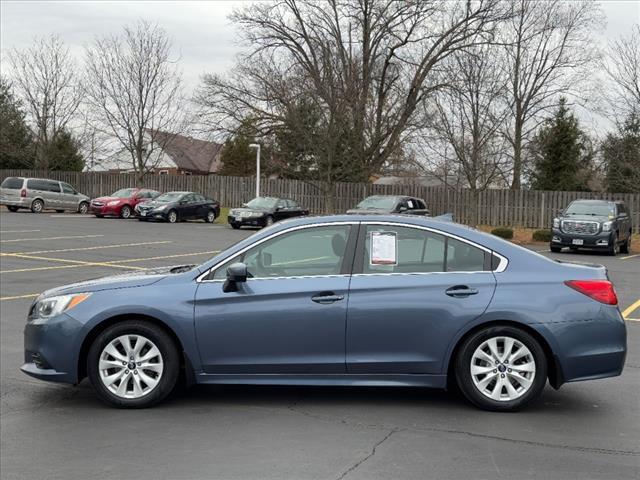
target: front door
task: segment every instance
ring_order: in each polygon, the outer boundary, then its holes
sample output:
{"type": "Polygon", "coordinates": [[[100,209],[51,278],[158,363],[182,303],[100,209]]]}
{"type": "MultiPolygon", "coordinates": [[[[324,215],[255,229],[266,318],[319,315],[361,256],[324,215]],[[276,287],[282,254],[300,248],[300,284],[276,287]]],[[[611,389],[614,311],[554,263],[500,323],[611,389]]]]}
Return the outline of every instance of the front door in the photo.
{"type": "Polygon", "coordinates": [[[261,373],[278,374],[345,373],[345,331],[348,297],[350,260],[352,256],[346,248],[353,226],[346,224],[333,224],[292,230],[281,234],[276,234],[236,255],[219,266],[197,287],[195,307],[195,326],[204,372],[212,374],[252,374],[261,373]],[[222,289],[227,267],[234,262],[245,262],[250,278],[239,284],[237,292],[224,293],[222,289]]]}
{"type": "Polygon", "coordinates": [[[482,314],[491,300],[496,284],[492,271],[485,271],[485,251],[456,239],[424,229],[378,224],[362,224],[353,278],[351,282],[347,323],[347,372],[352,373],[384,374],[389,373],[414,374],[439,374],[442,370],[442,361],[453,337],[465,325],[482,314]]]}

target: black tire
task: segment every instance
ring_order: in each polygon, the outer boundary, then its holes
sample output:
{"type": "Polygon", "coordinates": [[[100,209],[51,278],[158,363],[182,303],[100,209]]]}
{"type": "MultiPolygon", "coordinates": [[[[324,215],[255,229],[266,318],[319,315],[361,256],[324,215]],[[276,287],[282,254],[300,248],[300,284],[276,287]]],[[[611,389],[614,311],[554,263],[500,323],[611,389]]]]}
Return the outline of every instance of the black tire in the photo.
{"type": "Polygon", "coordinates": [[[204,218],[204,221],[207,223],[214,223],[216,218],[216,215],[214,210],[209,210],[204,218]]]}
{"type": "Polygon", "coordinates": [[[31,211],[34,213],[40,213],[43,211],[44,207],[44,203],[41,199],[36,199],[32,202],[31,207],[31,211]]]}
{"type": "Polygon", "coordinates": [[[234,229],[240,229],[241,225],[240,224],[232,223],[229,225],[234,229]]]}
{"type": "Polygon", "coordinates": [[[87,358],[87,368],[88,376],[99,398],[108,405],[119,408],[145,408],[153,406],[164,399],[173,391],[179,375],[180,367],[180,356],[175,344],[169,335],[161,328],[149,322],[136,320],[120,322],[105,329],[94,341],[89,350],[87,358]],[[154,343],[162,355],[163,371],[155,388],[140,398],[124,398],[110,391],[104,384],[100,376],[99,367],[100,355],[105,347],[116,338],[127,334],[141,335],[154,343]]]}
{"type": "Polygon", "coordinates": [[[120,218],[125,219],[129,219],[131,216],[132,211],[131,210],[130,206],[126,205],[123,205],[120,211],[120,218]]]}
{"type": "MultiPolygon", "coordinates": [[[[509,326],[492,326],[479,331],[464,340],[458,351],[455,361],[455,375],[458,386],[466,398],[479,408],[492,411],[517,411],[536,399],[541,393],[546,383],[547,377],[547,362],[544,351],[536,339],[521,329],[509,326]],[[482,393],[474,383],[471,374],[472,357],[477,348],[484,342],[492,338],[501,336],[510,337],[520,342],[528,348],[533,357],[536,369],[530,388],[519,397],[513,400],[494,400],[482,393]]],[[[497,369],[492,372],[497,373],[497,369]]]]}
{"type": "Polygon", "coordinates": [[[78,213],[83,214],[89,213],[88,212],[89,208],[89,204],[86,202],[81,202],[79,205],[78,209],[78,213]]]}
{"type": "Polygon", "coordinates": [[[7,206],[7,208],[10,212],[14,212],[14,213],[18,211],[18,207],[14,206],[7,206]]]}
{"type": "Polygon", "coordinates": [[[620,249],[620,246],[618,242],[618,237],[616,233],[614,233],[612,237],[612,242],[610,247],[607,251],[607,254],[611,256],[615,256],[619,253],[620,249]]]}
{"type": "Polygon", "coordinates": [[[630,253],[631,243],[632,234],[630,231],[625,242],[621,245],[620,250],[620,252],[626,254],[630,253]]]}
{"type": "Polygon", "coordinates": [[[561,247],[551,245],[550,247],[550,251],[556,253],[560,253],[562,249],[561,247]]]}
{"type": "Polygon", "coordinates": [[[179,220],[177,212],[174,210],[170,210],[167,214],[166,220],[170,223],[175,223],[179,220]]]}

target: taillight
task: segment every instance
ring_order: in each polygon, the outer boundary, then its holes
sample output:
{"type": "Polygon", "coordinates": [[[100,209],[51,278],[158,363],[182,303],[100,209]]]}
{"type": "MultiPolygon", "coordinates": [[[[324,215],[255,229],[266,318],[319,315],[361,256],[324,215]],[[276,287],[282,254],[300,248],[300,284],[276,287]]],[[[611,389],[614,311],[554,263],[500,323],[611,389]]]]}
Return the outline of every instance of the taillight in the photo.
{"type": "Polygon", "coordinates": [[[610,305],[618,305],[618,299],[613,284],[609,281],[605,280],[572,280],[563,282],[571,288],[599,302],[610,305]]]}
{"type": "Polygon", "coordinates": [[[20,195],[23,199],[24,198],[27,196],[27,191],[26,189],[22,189],[20,193],[20,195]]]}

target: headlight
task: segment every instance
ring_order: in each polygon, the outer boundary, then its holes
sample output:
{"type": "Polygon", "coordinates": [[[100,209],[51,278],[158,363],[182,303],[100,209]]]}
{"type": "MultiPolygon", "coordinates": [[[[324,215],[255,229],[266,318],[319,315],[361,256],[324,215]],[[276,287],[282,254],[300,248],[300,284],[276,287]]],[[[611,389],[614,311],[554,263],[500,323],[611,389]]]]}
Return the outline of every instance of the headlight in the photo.
{"type": "Polygon", "coordinates": [[[237,210],[232,209],[231,211],[230,209],[229,215],[232,216],[237,216],[238,213],[237,210]]]}
{"type": "Polygon", "coordinates": [[[36,302],[31,309],[28,316],[29,320],[40,319],[46,319],[60,314],[73,308],[88,298],[92,294],[88,293],[80,293],[78,294],[74,294],[57,296],[45,298],[36,302]]]}
{"type": "Polygon", "coordinates": [[[109,201],[107,204],[107,206],[114,206],[118,205],[119,201],[115,200],[116,201],[109,201]]]}
{"type": "Polygon", "coordinates": [[[560,220],[558,218],[554,218],[553,221],[553,227],[555,228],[559,228],[560,226],[560,220]]]}
{"type": "Polygon", "coordinates": [[[602,230],[606,232],[610,231],[612,226],[612,223],[614,222],[608,221],[603,223],[602,224],[602,230]]]}

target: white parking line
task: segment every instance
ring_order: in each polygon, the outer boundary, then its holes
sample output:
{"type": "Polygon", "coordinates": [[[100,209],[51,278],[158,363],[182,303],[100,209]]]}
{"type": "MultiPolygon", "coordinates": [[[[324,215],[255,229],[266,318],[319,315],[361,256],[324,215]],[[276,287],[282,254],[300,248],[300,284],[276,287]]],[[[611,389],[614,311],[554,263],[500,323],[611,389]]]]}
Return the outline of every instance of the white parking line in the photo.
{"type": "Polygon", "coordinates": [[[2,230],[1,232],[0,230],[0,234],[11,233],[28,233],[39,232],[42,230],[2,230]]]}
{"type": "Polygon", "coordinates": [[[619,257],[620,260],[624,260],[636,257],[639,257],[640,255],[640,254],[635,254],[631,255],[623,257],[619,257]]]}
{"type": "Polygon", "coordinates": [[[97,250],[113,248],[121,248],[137,246],[141,246],[163,244],[172,243],[172,241],[155,241],[153,242],[144,242],[124,244],[106,245],[88,247],[74,248],[57,249],[51,250],[46,250],[23,252],[9,252],[0,254],[0,256],[9,256],[18,254],[29,255],[35,254],[54,253],[77,251],[97,250]]]}
{"type": "Polygon", "coordinates": [[[84,235],[82,236],[68,236],[50,237],[28,238],[15,239],[5,240],[0,240],[0,243],[13,243],[29,241],[50,240],[74,239],[103,237],[105,235],[84,235]]]}

